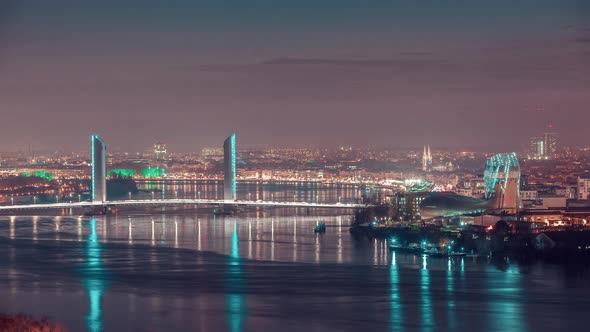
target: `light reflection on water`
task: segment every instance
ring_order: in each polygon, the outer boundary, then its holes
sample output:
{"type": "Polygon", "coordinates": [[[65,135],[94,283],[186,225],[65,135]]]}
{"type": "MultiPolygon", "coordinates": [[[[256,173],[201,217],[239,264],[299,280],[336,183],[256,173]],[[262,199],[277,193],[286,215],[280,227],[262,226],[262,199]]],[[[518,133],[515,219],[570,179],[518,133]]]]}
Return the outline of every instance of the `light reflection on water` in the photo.
{"type": "Polygon", "coordinates": [[[392,251],[391,256],[391,262],[389,270],[390,272],[390,309],[391,313],[390,322],[391,323],[390,330],[393,331],[401,331],[403,326],[403,310],[401,298],[399,274],[398,268],[396,260],[396,253],[392,251]]]}
{"type": "Polygon", "coordinates": [[[90,232],[86,246],[86,260],[82,270],[82,278],[84,286],[88,294],[89,302],[89,312],[86,318],[88,330],[92,332],[102,331],[102,307],[101,300],[103,292],[105,291],[106,285],[102,277],[105,272],[102,265],[101,249],[101,245],[99,241],[99,237],[96,231],[97,219],[91,219],[89,223],[90,232]]]}
{"type": "Polygon", "coordinates": [[[432,331],[434,327],[433,306],[431,297],[430,284],[430,272],[427,265],[428,261],[427,255],[422,255],[422,268],[420,271],[420,282],[422,310],[422,326],[424,331],[432,331]]]}
{"type": "Polygon", "coordinates": [[[228,258],[226,284],[227,282],[227,307],[229,331],[234,332],[242,331],[244,316],[245,316],[244,309],[244,297],[242,273],[240,263],[239,239],[237,229],[237,224],[234,222],[234,228],[231,239],[231,253],[228,258]]]}
{"type": "Polygon", "coordinates": [[[524,331],[558,326],[565,322],[574,327],[583,327],[585,323],[570,308],[590,310],[588,286],[566,287],[554,266],[537,266],[525,274],[511,262],[501,271],[491,264],[465,259],[440,259],[389,252],[386,242],[375,240],[354,240],[348,232],[348,215],[320,216],[286,215],[282,212],[251,211],[235,216],[213,216],[209,214],[183,214],[168,210],[161,214],[95,218],[91,219],[70,217],[0,217],[0,270],[0,296],[7,300],[0,302],[0,312],[18,310],[53,317],[75,330],[103,331],[116,330],[134,330],[148,326],[147,331],[158,331],[172,326],[178,330],[221,330],[234,331],[271,330],[298,331],[303,329],[328,331],[385,330],[491,330],[524,331]],[[313,234],[313,228],[318,221],[325,221],[328,229],[324,235],[313,234]],[[47,305],[56,299],[68,304],[62,307],[47,305]],[[552,313],[530,316],[527,312],[552,313]],[[85,297],[77,297],[79,286],[85,297]]]}
{"type": "MultiPolygon", "coordinates": [[[[237,199],[242,200],[287,201],[299,201],[314,202],[335,203],[339,201],[343,203],[357,203],[366,189],[361,189],[358,185],[348,184],[329,184],[310,182],[281,182],[267,183],[238,181],[237,186],[237,199]]],[[[166,181],[143,181],[138,183],[138,189],[145,191],[135,196],[147,199],[151,199],[154,191],[153,198],[160,199],[192,198],[197,199],[223,199],[223,183],[219,181],[184,181],[175,182],[167,179],[166,181]]]]}
{"type": "Polygon", "coordinates": [[[454,285],[453,260],[449,258],[447,261],[446,285],[447,287],[447,306],[448,326],[448,330],[452,331],[456,330],[456,306],[454,293],[455,291],[454,285]]]}

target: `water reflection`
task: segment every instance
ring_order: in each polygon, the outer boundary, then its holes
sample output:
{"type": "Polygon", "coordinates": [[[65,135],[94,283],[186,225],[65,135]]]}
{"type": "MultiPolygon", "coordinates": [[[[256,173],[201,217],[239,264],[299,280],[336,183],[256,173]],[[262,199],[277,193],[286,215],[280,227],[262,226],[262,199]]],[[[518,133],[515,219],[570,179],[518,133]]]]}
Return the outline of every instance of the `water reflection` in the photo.
{"type": "Polygon", "coordinates": [[[226,279],[226,286],[227,290],[226,301],[226,312],[229,331],[234,332],[242,331],[245,314],[244,310],[245,306],[244,293],[244,285],[239,248],[239,240],[236,221],[234,224],[234,229],[231,238],[231,251],[227,260],[226,279]]]}
{"type": "Polygon", "coordinates": [[[509,332],[526,331],[527,329],[525,324],[523,307],[524,297],[522,293],[524,285],[522,276],[516,266],[509,264],[506,259],[505,271],[501,272],[496,272],[496,277],[488,279],[489,283],[488,288],[490,299],[488,302],[489,308],[488,307],[490,325],[509,332]]]}
{"type": "Polygon", "coordinates": [[[101,298],[106,287],[104,279],[104,271],[101,254],[102,250],[98,234],[96,229],[97,219],[91,219],[89,223],[90,231],[86,245],[85,252],[86,261],[84,263],[82,269],[82,278],[84,287],[88,293],[89,303],[89,312],[86,318],[87,327],[89,331],[95,332],[103,330],[101,298]]]}
{"type": "Polygon", "coordinates": [[[13,215],[11,218],[10,216],[9,233],[9,237],[10,239],[14,239],[15,235],[15,218],[13,215]]]}
{"type": "Polygon", "coordinates": [[[554,329],[567,325],[572,330],[584,330],[586,323],[579,313],[589,309],[590,288],[586,281],[570,288],[553,265],[536,265],[524,273],[504,259],[494,263],[502,271],[485,261],[459,258],[445,259],[391,252],[383,241],[357,241],[346,233],[346,217],[322,216],[328,226],[326,233],[320,237],[312,232],[318,216],[275,216],[254,212],[250,214],[218,217],[216,234],[212,216],[201,215],[200,219],[171,214],[166,218],[168,225],[158,223],[152,233],[151,215],[135,215],[128,225],[119,219],[121,230],[117,232],[117,219],[106,217],[92,220],[62,217],[58,228],[54,217],[0,219],[0,265],[6,273],[0,273],[0,312],[23,311],[39,316],[46,315],[77,331],[112,331],[157,330],[169,325],[171,330],[236,331],[250,330],[313,331],[449,330],[466,331],[493,330],[514,331],[554,329]],[[151,248],[151,234],[155,232],[155,246],[151,248]],[[61,300],[62,306],[45,305],[61,300]],[[53,241],[60,232],[62,241],[53,241]],[[310,264],[319,259],[324,265],[310,264]],[[367,266],[373,263],[386,266],[367,266]]]}
{"type": "Polygon", "coordinates": [[[197,243],[197,248],[200,252],[202,250],[201,237],[201,222],[202,221],[198,220],[197,243]]]}
{"type": "Polygon", "coordinates": [[[433,307],[431,296],[430,287],[430,272],[427,265],[427,255],[422,255],[422,268],[420,271],[420,281],[422,318],[422,325],[424,331],[433,331],[434,326],[433,307]]]}
{"type": "MultiPolygon", "coordinates": [[[[287,201],[330,202],[335,203],[339,201],[343,203],[358,202],[362,194],[357,185],[349,184],[334,184],[287,182],[267,183],[240,181],[237,184],[237,199],[242,200],[287,201]]],[[[223,181],[195,181],[187,185],[180,186],[176,181],[167,181],[138,181],[138,189],[148,192],[138,194],[136,198],[152,199],[156,198],[169,199],[191,198],[196,199],[223,199],[223,181]]]]}
{"type": "Polygon", "coordinates": [[[396,253],[392,251],[391,255],[391,259],[389,271],[390,273],[390,317],[391,331],[402,331],[403,317],[402,304],[400,296],[400,289],[399,272],[396,260],[396,253]]]}
{"type": "Polygon", "coordinates": [[[456,330],[456,313],[455,292],[454,281],[453,266],[453,262],[451,258],[448,258],[447,263],[447,276],[446,280],[447,290],[447,300],[448,330],[452,331],[456,330]]]}
{"type": "Polygon", "coordinates": [[[38,239],[38,217],[36,216],[34,216],[32,220],[33,224],[33,241],[35,241],[35,243],[38,239]]]}

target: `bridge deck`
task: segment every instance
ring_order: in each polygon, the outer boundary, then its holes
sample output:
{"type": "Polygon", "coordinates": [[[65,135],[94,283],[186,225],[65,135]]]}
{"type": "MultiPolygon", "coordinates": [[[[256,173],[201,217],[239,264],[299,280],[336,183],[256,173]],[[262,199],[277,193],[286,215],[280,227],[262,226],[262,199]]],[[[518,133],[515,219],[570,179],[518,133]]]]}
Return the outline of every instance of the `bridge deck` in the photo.
{"type": "Polygon", "coordinates": [[[353,209],[365,207],[363,204],[344,204],[338,203],[334,204],[299,202],[275,202],[267,201],[221,200],[199,199],[156,199],[152,200],[128,200],[97,202],[72,202],[41,204],[17,205],[0,206],[0,211],[5,210],[27,210],[83,208],[105,206],[136,206],[159,205],[221,205],[244,206],[277,207],[295,207],[326,208],[353,209]]]}

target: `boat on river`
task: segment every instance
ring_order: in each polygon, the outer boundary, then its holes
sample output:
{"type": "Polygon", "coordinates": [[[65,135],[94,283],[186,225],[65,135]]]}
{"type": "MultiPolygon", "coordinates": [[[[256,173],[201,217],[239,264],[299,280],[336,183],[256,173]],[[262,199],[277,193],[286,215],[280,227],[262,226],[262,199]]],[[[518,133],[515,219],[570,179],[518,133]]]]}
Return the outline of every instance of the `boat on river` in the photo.
{"type": "Polygon", "coordinates": [[[314,233],[325,233],[326,229],[326,226],[324,222],[321,222],[316,225],[314,229],[314,233]]]}
{"type": "Polygon", "coordinates": [[[413,243],[407,246],[404,246],[400,244],[393,240],[390,240],[389,245],[389,250],[391,251],[395,251],[396,253],[413,254],[419,255],[424,253],[424,251],[420,246],[419,244],[415,243],[413,243]]]}

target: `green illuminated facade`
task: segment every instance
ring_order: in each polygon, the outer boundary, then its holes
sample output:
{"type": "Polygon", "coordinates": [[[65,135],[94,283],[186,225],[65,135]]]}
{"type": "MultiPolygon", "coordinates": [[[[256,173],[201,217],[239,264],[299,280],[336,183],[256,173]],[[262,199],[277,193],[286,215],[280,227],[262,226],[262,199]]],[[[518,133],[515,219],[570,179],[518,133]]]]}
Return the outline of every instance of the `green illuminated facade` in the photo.
{"type": "Polygon", "coordinates": [[[165,168],[161,167],[148,167],[150,168],[145,168],[141,170],[141,176],[145,178],[159,178],[163,177],[167,175],[167,171],[165,168]]]}
{"type": "Polygon", "coordinates": [[[44,171],[36,171],[34,172],[24,172],[20,174],[21,176],[28,177],[37,177],[42,178],[50,182],[51,181],[52,181],[54,175],[51,173],[44,171]]]}
{"type": "Polygon", "coordinates": [[[108,177],[122,177],[126,178],[135,177],[136,175],[136,171],[132,169],[111,169],[107,174],[108,177]]]}
{"type": "Polygon", "coordinates": [[[417,192],[421,192],[432,191],[434,185],[433,183],[424,181],[425,182],[419,182],[412,185],[407,189],[407,192],[415,193],[417,192]]]}

